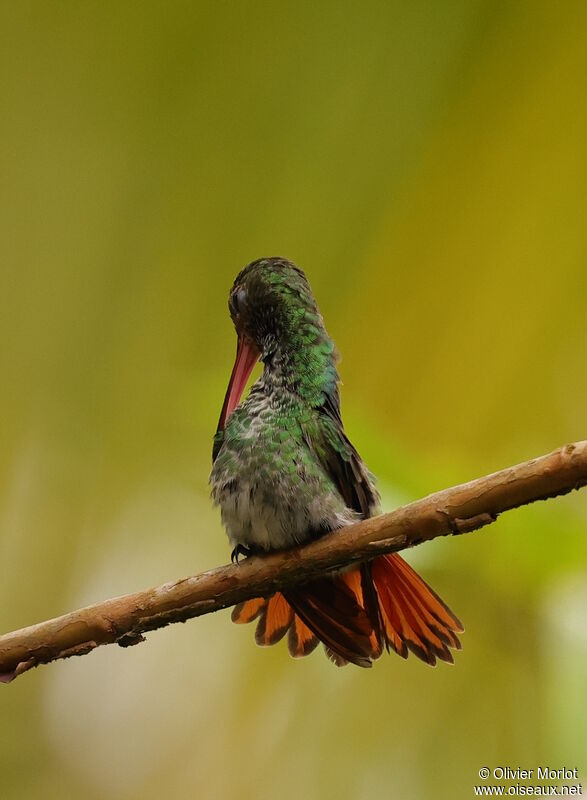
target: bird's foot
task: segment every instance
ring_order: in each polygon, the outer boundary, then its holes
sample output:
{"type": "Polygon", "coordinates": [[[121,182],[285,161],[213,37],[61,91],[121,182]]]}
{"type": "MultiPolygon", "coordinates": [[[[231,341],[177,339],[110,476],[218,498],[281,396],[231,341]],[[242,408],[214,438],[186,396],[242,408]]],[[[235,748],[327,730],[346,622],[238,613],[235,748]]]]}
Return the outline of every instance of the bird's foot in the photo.
{"type": "Polygon", "coordinates": [[[251,549],[241,544],[237,544],[235,548],[232,550],[231,557],[231,563],[239,565],[239,557],[249,557],[252,553],[251,549]]]}

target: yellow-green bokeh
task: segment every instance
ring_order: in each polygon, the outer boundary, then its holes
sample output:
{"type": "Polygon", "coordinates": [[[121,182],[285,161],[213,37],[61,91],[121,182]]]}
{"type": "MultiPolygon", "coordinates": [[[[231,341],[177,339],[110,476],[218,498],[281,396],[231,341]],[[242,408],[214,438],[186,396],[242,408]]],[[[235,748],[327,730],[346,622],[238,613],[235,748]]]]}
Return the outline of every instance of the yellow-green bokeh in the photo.
{"type": "MultiPolygon", "coordinates": [[[[249,260],[264,255],[287,255],[305,268],[342,357],[343,412],[349,434],[379,479],[386,507],[585,438],[587,413],[587,47],[587,6],[583,3],[449,1],[340,3],[5,3],[0,11],[0,244],[0,630],[7,631],[98,600],[224,563],[230,550],[207,492],[212,439],[235,348],[225,297],[234,275],[249,260]]],[[[209,798],[472,798],[480,766],[577,766],[586,782],[587,503],[579,493],[510,513],[485,532],[422,546],[409,556],[463,619],[467,629],[455,668],[429,669],[413,659],[384,658],[372,671],[336,670],[321,654],[293,663],[283,647],[256,649],[251,631],[231,626],[227,611],[153,634],[138,648],[113,648],[37,670],[0,689],[0,796],[3,800],[209,798]]]]}

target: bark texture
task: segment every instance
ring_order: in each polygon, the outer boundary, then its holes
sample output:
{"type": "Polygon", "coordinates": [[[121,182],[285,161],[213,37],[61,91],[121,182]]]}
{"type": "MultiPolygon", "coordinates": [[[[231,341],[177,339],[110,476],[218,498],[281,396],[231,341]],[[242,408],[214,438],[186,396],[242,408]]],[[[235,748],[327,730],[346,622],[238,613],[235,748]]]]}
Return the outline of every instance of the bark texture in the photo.
{"type": "Polygon", "coordinates": [[[587,485],[587,440],[562,447],[551,453],[463,484],[441,491],[382,515],[362,521],[305,546],[260,557],[252,557],[237,566],[224,566],[140,592],[113,598],[19,630],[0,636],[0,681],[7,683],[37,665],[76,655],[85,655],[100,645],[114,643],[124,647],[141,643],[146,632],[221,609],[252,597],[267,595],[287,586],[307,581],[318,575],[354,562],[367,560],[381,554],[401,550],[440,536],[470,532],[494,522],[500,513],[530,503],[568,493],[587,485]]]}

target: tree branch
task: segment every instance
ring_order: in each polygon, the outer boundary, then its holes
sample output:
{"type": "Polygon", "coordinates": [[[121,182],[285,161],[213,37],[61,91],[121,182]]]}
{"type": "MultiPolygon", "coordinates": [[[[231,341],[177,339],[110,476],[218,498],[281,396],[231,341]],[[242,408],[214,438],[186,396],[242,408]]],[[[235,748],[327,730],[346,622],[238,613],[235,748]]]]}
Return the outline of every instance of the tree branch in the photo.
{"type": "Polygon", "coordinates": [[[301,547],[264,556],[251,557],[239,566],[225,566],[144,591],[107,600],[44,622],[0,636],[0,681],[7,682],[39,664],[75,655],[83,655],[104,644],[134,645],[144,640],[145,632],[221,609],[252,597],[267,595],[290,585],[307,581],[326,572],[385,553],[401,550],[440,536],[470,532],[493,522],[500,513],[526,504],[564,494],[587,484],[587,440],[567,445],[549,454],[461,485],[441,491],[382,515],[359,522],[301,547]]]}

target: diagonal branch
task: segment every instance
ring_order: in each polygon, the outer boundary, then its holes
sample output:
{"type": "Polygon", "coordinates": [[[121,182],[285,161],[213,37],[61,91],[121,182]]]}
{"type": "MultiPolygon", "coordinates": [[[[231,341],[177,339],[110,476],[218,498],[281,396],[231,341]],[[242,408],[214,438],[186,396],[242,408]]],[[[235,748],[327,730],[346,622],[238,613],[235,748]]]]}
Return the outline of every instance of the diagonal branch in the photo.
{"type": "Polygon", "coordinates": [[[401,550],[440,536],[465,533],[492,523],[500,513],[526,504],[564,494],[587,485],[587,440],[565,446],[551,453],[464,484],[438,492],[388,513],[360,522],[302,547],[248,559],[240,566],[225,566],[144,591],[110,599],[41,623],[0,636],[0,681],[7,682],[39,664],[75,655],[84,655],[102,644],[117,643],[123,647],[143,642],[145,632],[221,609],[252,597],[268,595],[281,588],[307,581],[320,574],[385,553],[401,550]]]}

